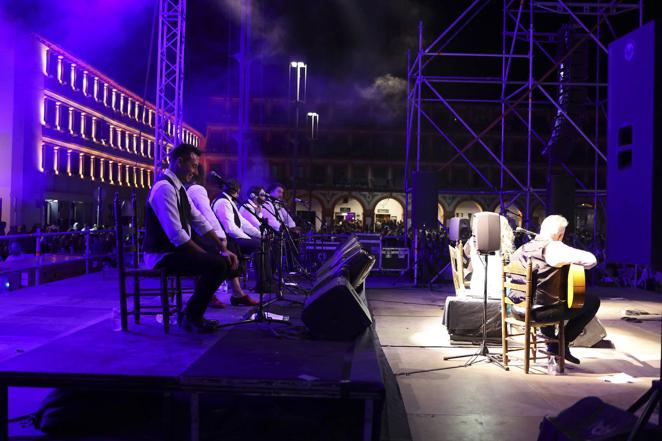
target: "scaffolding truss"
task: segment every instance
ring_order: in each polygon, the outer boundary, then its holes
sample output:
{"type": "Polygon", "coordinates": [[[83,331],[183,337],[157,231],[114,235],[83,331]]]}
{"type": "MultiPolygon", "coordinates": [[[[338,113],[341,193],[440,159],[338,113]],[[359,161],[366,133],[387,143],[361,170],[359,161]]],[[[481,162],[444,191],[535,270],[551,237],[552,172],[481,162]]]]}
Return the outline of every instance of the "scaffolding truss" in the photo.
{"type": "MultiPolygon", "coordinates": [[[[429,43],[424,42],[422,23],[418,30],[418,46],[415,56],[408,55],[407,84],[405,190],[405,225],[408,225],[412,173],[421,171],[421,140],[432,133],[439,138],[442,148],[450,149],[452,157],[436,169],[441,173],[460,158],[467,164],[490,193],[498,196],[502,213],[515,203],[522,209],[523,223],[528,227],[533,203],[546,207],[545,189],[532,187],[532,164],[539,161],[550,136],[549,128],[534,127],[534,112],[542,106],[564,120],[568,127],[593,155],[593,182],[585,182],[573,172],[573,164],[561,160],[555,166],[575,179],[578,192],[593,199],[593,239],[596,235],[598,205],[603,204],[604,188],[600,188],[599,173],[606,163],[606,83],[602,79],[608,44],[619,36],[612,22],[621,14],[630,24],[628,31],[642,25],[642,1],[593,1],[471,0],[453,22],[429,43]],[[500,51],[484,52],[453,51],[447,48],[466,34],[466,28],[490,7],[501,11],[501,32],[492,36],[499,41],[500,51]],[[580,81],[559,77],[559,72],[574,53],[588,45],[592,60],[590,78],[580,81]],[[590,123],[579,121],[569,112],[558,94],[561,87],[582,88],[587,91],[584,114],[591,113],[590,123]],[[483,128],[478,128],[462,115],[456,104],[483,106],[488,103],[500,106],[500,114],[483,128]],[[562,54],[557,53],[560,37],[559,32],[536,28],[539,24],[549,22],[549,16],[569,24],[578,36],[562,54]],[[516,161],[508,155],[508,128],[517,123],[526,138],[526,161],[520,153],[516,161]],[[499,171],[497,180],[468,156],[472,149],[479,149],[499,171]],[[440,113],[453,117],[466,141],[461,144],[445,126],[440,113]],[[484,66],[491,64],[492,68],[466,75],[461,66],[471,63],[484,66]],[[458,67],[458,75],[439,66],[458,67]],[[499,131],[497,144],[488,140],[487,134],[496,139],[495,131],[499,131]]],[[[466,195],[474,191],[467,189],[466,195]]]]}
{"type": "Polygon", "coordinates": [[[181,142],[182,136],[183,112],[183,94],[186,0],[159,0],[159,11],[158,16],[159,26],[157,72],[156,110],[155,129],[154,165],[156,178],[159,170],[166,167],[168,150],[181,142]]]}

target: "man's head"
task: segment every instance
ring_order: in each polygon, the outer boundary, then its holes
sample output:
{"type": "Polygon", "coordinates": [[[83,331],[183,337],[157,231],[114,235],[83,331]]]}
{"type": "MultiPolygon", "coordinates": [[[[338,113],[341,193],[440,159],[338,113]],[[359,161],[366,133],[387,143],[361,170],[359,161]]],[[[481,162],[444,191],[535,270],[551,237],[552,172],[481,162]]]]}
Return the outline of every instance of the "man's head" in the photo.
{"type": "Polygon", "coordinates": [[[546,217],[543,221],[541,225],[539,237],[549,239],[556,241],[560,241],[563,240],[565,230],[568,225],[568,221],[563,216],[557,215],[551,215],[546,217]]]}
{"type": "Polygon", "coordinates": [[[170,151],[169,169],[175,174],[182,183],[187,184],[191,183],[198,174],[199,161],[201,152],[198,148],[190,144],[182,143],[170,151]]]}
{"type": "Polygon", "coordinates": [[[239,182],[235,179],[228,179],[225,184],[223,190],[226,193],[234,198],[238,197],[241,189],[241,186],[239,182]]]}
{"type": "Polygon", "coordinates": [[[270,196],[276,199],[283,199],[284,195],[285,189],[283,185],[279,183],[273,183],[268,189],[270,196]]]}
{"type": "Polygon", "coordinates": [[[255,203],[260,205],[264,203],[266,199],[266,193],[263,187],[261,186],[252,186],[249,190],[249,199],[255,203]]]}

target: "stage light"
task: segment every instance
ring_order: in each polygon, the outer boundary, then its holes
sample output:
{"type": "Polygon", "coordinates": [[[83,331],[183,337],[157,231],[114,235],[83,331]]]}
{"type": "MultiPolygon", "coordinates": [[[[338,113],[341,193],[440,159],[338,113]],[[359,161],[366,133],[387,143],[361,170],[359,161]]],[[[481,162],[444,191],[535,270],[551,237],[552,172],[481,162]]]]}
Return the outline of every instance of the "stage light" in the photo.
{"type": "Polygon", "coordinates": [[[298,63],[296,61],[292,61],[291,63],[291,67],[296,68],[298,63]]]}

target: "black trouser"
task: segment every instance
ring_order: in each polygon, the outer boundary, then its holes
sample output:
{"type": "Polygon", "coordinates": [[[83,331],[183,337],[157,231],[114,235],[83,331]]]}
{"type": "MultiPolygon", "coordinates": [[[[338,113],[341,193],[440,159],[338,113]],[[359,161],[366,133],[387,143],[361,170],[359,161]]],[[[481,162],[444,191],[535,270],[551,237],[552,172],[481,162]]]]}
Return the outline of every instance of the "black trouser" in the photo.
{"type": "Polygon", "coordinates": [[[195,321],[202,318],[212,297],[223,281],[231,276],[231,267],[228,259],[216,253],[202,253],[178,249],[174,252],[167,255],[158,262],[156,268],[165,268],[168,273],[186,276],[197,276],[193,295],[188,301],[186,307],[186,315],[188,319],[195,321]]]}
{"type": "MultiPolygon", "coordinates": [[[[596,314],[600,306],[600,298],[595,295],[586,293],[583,308],[575,309],[570,309],[564,304],[553,307],[542,307],[533,311],[533,319],[536,321],[557,321],[561,319],[568,321],[564,329],[566,343],[574,341],[581,333],[585,327],[593,318],[596,314]]],[[[555,338],[555,326],[551,326],[541,328],[541,332],[546,336],[550,338],[555,338]]]]}
{"type": "Polygon", "coordinates": [[[261,249],[261,240],[256,238],[233,238],[243,254],[253,254],[254,264],[256,275],[256,289],[259,293],[260,289],[267,293],[271,290],[272,280],[272,271],[270,261],[271,259],[269,247],[266,247],[266,254],[262,260],[260,255],[261,249]]]}

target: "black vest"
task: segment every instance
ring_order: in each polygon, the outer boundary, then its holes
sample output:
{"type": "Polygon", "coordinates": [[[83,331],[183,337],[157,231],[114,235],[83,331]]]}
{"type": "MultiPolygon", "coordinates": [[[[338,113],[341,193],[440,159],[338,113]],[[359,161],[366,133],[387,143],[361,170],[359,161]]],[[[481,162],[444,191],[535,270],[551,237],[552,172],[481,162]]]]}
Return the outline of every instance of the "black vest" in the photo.
{"type": "MultiPolygon", "coordinates": [[[[518,261],[524,265],[528,265],[528,260],[531,259],[534,276],[533,284],[536,288],[534,299],[534,305],[551,305],[559,303],[562,286],[562,277],[564,269],[551,266],[545,261],[545,247],[552,241],[545,239],[535,239],[521,246],[511,257],[511,261],[518,261]]],[[[509,297],[516,299],[523,299],[523,294],[513,291],[509,297]]]]}
{"type": "MultiPolygon", "coordinates": [[[[175,247],[165,233],[161,224],[149,201],[149,195],[146,202],[145,217],[145,237],[143,243],[143,251],[147,253],[165,253],[174,251],[175,247]]],[[[183,185],[179,192],[177,205],[182,229],[189,231],[191,223],[191,207],[183,185]]],[[[157,181],[165,180],[176,189],[174,182],[165,175],[157,181]]]]}

